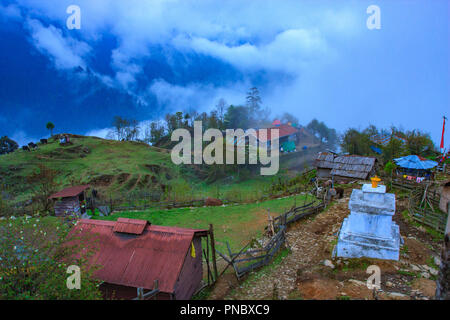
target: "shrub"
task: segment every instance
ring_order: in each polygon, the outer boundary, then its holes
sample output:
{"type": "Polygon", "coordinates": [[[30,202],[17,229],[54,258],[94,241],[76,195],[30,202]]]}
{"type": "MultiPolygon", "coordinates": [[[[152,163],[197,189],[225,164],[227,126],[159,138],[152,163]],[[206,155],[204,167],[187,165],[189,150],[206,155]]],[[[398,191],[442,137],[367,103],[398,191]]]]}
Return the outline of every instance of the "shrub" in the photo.
{"type": "Polygon", "coordinates": [[[76,245],[68,245],[70,239],[67,236],[69,228],[35,219],[20,218],[16,220],[3,221],[0,225],[0,299],[43,299],[47,300],[60,299],[101,299],[101,294],[98,288],[98,282],[91,278],[93,269],[88,270],[85,266],[85,261],[93,251],[81,251],[85,248],[91,249],[95,242],[90,241],[81,241],[76,245]],[[66,269],[70,265],[79,265],[81,272],[81,289],[68,289],[66,283],[69,276],[66,269]],[[83,252],[91,252],[87,255],[83,252]]]}

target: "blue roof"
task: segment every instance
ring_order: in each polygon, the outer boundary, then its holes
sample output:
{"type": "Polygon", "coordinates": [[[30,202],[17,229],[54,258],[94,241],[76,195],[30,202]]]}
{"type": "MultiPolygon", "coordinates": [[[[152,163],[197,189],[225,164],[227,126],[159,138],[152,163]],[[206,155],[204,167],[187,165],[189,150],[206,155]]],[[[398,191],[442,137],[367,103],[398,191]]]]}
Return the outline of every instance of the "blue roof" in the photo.
{"type": "Polygon", "coordinates": [[[423,170],[430,169],[438,165],[438,163],[434,161],[426,159],[422,160],[416,155],[410,155],[403,157],[394,159],[394,160],[398,166],[405,168],[412,169],[418,169],[423,170]]]}

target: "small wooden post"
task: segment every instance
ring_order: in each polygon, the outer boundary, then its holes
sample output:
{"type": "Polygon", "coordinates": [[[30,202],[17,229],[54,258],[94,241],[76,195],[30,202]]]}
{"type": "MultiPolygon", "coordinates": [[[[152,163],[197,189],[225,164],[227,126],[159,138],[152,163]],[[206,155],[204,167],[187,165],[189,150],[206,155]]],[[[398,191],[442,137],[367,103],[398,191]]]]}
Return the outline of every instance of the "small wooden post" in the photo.
{"type": "Polygon", "coordinates": [[[445,230],[445,234],[443,235],[449,234],[450,232],[450,207],[448,204],[447,213],[448,213],[446,226],[445,230]]]}
{"type": "Polygon", "coordinates": [[[211,275],[209,263],[209,257],[208,257],[206,252],[204,248],[203,250],[203,255],[205,259],[207,266],[207,283],[208,287],[210,285],[210,281],[211,275]]]}
{"type": "Polygon", "coordinates": [[[271,235],[274,235],[275,234],[274,229],[273,219],[271,215],[270,214],[270,209],[268,209],[268,222],[269,224],[268,229],[270,233],[271,231],[271,235]]]}
{"type": "Polygon", "coordinates": [[[214,283],[214,280],[211,271],[210,264],[210,251],[208,237],[206,237],[206,256],[208,272],[208,287],[210,284],[210,280],[211,278],[211,283],[214,283]]]}
{"type": "Polygon", "coordinates": [[[209,234],[211,239],[211,249],[213,266],[214,276],[215,276],[214,281],[217,281],[218,276],[216,260],[216,253],[215,246],[214,233],[213,226],[214,225],[210,224],[209,234]]]}
{"type": "Polygon", "coordinates": [[[144,300],[143,295],[143,288],[137,288],[137,294],[138,300],[144,300]]]}

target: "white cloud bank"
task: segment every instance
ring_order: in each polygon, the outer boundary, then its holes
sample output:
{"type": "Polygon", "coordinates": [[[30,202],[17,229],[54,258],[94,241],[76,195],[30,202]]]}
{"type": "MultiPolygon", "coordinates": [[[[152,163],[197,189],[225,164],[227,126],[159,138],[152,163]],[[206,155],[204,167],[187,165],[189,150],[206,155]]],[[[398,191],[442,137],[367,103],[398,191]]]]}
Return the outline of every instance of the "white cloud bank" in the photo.
{"type": "Polygon", "coordinates": [[[85,43],[69,37],[64,37],[61,30],[52,25],[46,27],[39,21],[35,19],[27,19],[27,25],[30,30],[34,45],[41,52],[49,56],[54,62],[55,66],[59,69],[70,69],[80,66],[84,68],[86,67],[86,63],[83,58],[91,51],[90,46],[85,43]]]}
{"type": "MultiPolygon", "coordinates": [[[[153,1],[133,0],[122,1],[106,0],[78,0],[77,4],[81,9],[82,29],[76,31],[81,39],[77,40],[71,38],[68,32],[62,32],[53,21],[64,27],[67,17],[66,8],[73,3],[68,0],[55,1],[17,0],[18,4],[31,11],[36,18],[28,20],[36,48],[42,52],[48,54],[58,68],[71,68],[77,65],[86,66],[85,56],[91,53],[90,43],[100,39],[103,33],[109,33],[116,37],[118,45],[111,53],[111,66],[115,73],[114,79],[103,76],[107,85],[118,87],[137,97],[142,97],[147,92],[139,92],[136,86],[137,77],[144,72],[141,63],[151,57],[151,47],[157,45],[163,47],[173,47],[182,52],[192,52],[209,56],[231,64],[246,76],[249,72],[262,71],[267,73],[274,72],[282,72],[298,78],[306,67],[333,58],[333,51],[328,42],[330,37],[346,37],[355,34],[356,14],[345,6],[328,4],[327,8],[307,2],[291,1],[260,0],[230,1],[220,2],[220,11],[216,0],[195,1],[191,0],[157,0],[153,1]],[[51,24],[46,28],[37,19],[50,20],[51,24]]],[[[174,85],[174,95],[180,90],[174,85]]],[[[200,97],[203,92],[197,91],[200,97]]],[[[191,91],[195,85],[187,89],[191,91]]]]}

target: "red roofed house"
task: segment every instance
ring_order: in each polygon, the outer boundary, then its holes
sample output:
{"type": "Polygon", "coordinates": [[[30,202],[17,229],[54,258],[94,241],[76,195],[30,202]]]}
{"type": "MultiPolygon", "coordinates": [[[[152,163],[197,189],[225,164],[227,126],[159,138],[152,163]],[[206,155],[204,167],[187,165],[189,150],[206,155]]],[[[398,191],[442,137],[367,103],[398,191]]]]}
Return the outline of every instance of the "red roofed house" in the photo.
{"type": "Polygon", "coordinates": [[[274,126],[280,126],[281,125],[281,121],[277,119],[275,119],[272,124],[274,126]]]}
{"type": "Polygon", "coordinates": [[[54,205],[55,213],[56,216],[60,216],[75,215],[79,216],[85,212],[85,208],[82,204],[86,198],[85,191],[91,186],[87,185],[83,185],[79,186],[75,186],[66,188],[50,196],[49,199],[53,199],[57,201],[54,205]]]}
{"type": "Polygon", "coordinates": [[[300,131],[298,129],[290,125],[286,124],[281,124],[274,127],[265,129],[261,129],[256,132],[257,136],[257,137],[260,142],[267,143],[267,146],[270,146],[270,140],[272,140],[272,133],[275,135],[276,130],[278,130],[278,135],[279,145],[286,141],[296,141],[297,139],[297,135],[300,131]],[[266,136],[263,135],[261,130],[265,130],[267,132],[266,136]]]}
{"type": "Polygon", "coordinates": [[[89,260],[89,266],[99,267],[93,274],[95,278],[103,281],[100,287],[106,299],[133,299],[137,297],[138,288],[143,288],[143,295],[153,290],[157,279],[159,292],[150,298],[155,299],[174,299],[183,300],[190,299],[199,288],[203,277],[202,262],[202,248],[201,237],[207,237],[208,230],[201,230],[159,226],[151,225],[148,221],[142,220],[120,218],[116,221],[106,221],[81,219],[70,233],[72,235],[92,237],[97,249],[89,260]]]}

